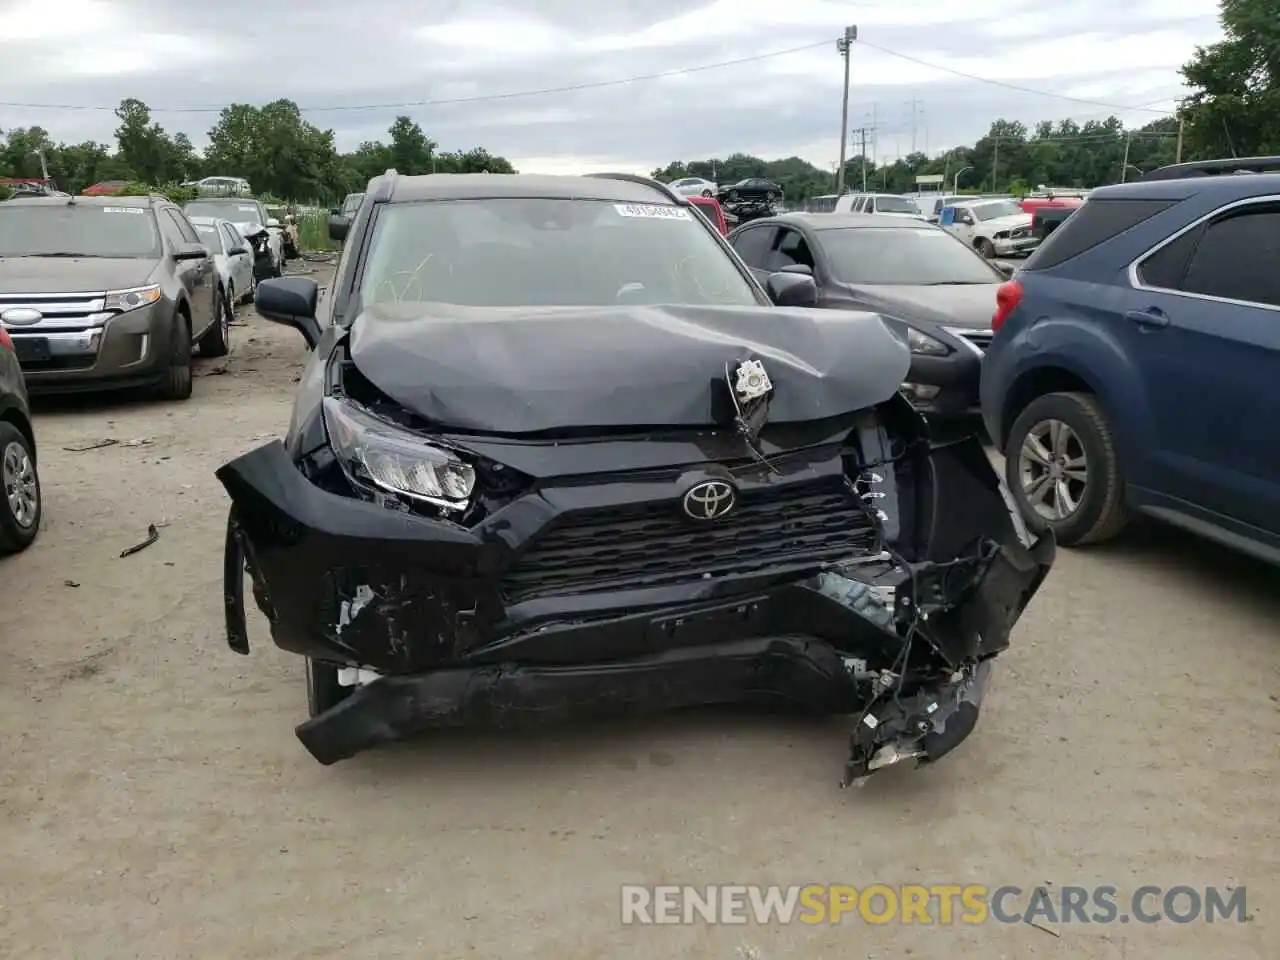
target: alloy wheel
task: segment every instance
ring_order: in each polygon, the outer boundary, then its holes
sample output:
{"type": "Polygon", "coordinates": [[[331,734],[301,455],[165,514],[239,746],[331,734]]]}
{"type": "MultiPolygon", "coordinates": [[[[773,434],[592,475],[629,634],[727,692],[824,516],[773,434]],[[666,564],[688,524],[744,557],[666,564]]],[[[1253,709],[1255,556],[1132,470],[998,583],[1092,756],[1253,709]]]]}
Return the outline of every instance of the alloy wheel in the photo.
{"type": "Polygon", "coordinates": [[[36,521],[38,515],[39,497],[35,469],[27,450],[18,442],[10,442],[4,450],[2,472],[3,484],[10,512],[16,524],[24,529],[30,529],[36,521]]]}
{"type": "Polygon", "coordinates": [[[1038,515],[1049,521],[1063,521],[1072,516],[1080,507],[1088,480],[1088,461],[1081,439],[1069,425],[1060,420],[1050,419],[1035,424],[1028,432],[1021,445],[1018,463],[1021,489],[1028,502],[1038,515]]]}

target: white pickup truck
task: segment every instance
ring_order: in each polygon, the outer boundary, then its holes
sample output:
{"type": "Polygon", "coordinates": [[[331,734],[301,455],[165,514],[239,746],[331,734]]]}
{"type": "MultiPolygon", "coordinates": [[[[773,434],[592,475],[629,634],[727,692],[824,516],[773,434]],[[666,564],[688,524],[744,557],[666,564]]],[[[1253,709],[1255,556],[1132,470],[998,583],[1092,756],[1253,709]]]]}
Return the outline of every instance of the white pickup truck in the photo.
{"type": "Polygon", "coordinates": [[[1023,211],[1013,199],[996,199],[956,203],[945,207],[940,211],[939,225],[971,246],[987,258],[1017,256],[1030,253],[1040,242],[1032,233],[1032,216],[1023,211]]]}

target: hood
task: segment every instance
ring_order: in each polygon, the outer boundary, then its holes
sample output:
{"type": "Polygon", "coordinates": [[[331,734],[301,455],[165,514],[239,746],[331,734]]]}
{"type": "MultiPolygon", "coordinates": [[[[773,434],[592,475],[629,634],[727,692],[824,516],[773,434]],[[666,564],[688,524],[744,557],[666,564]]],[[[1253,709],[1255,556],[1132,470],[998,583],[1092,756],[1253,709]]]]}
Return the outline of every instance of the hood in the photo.
{"type": "Polygon", "coordinates": [[[260,233],[266,230],[264,225],[255,220],[248,221],[233,221],[233,224],[237,229],[246,239],[255,234],[260,233]]]}
{"type": "Polygon", "coordinates": [[[985,232],[993,232],[1030,226],[1032,219],[1031,214],[1021,213],[984,221],[976,226],[985,232]]]}
{"type": "Polygon", "coordinates": [[[96,292],[140,286],[148,282],[157,265],[155,258],[120,258],[0,257],[0,294],[21,293],[63,293],[96,292]]]}
{"type": "Polygon", "coordinates": [[[726,422],[727,390],[719,381],[743,359],[761,360],[774,386],[768,420],[772,423],[813,421],[870,407],[893,396],[908,373],[909,351],[876,314],[812,309],[761,307],[631,306],[567,308],[476,308],[420,303],[376,305],[362,313],[351,326],[349,357],[364,376],[391,398],[439,427],[466,432],[517,434],[555,430],[714,426],[726,422]]]}
{"type": "Polygon", "coordinates": [[[869,285],[850,285],[845,288],[861,307],[904,320],[931,322],[939,325],[988,330],[996,307],[996,291],[1002,281],[998,279],[989,284],[965,284],[929,286],[869,285]]]}

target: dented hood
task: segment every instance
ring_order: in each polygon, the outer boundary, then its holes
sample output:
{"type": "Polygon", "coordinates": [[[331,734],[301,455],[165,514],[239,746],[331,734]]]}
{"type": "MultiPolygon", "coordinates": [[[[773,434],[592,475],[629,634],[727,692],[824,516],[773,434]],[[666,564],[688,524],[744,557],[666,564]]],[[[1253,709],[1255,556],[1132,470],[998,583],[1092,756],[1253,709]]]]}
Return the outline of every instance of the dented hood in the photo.
{"type": "Polygon", "coordinates": [[[762,361],[775,387],[768,420],[774,423],[818,420],[872,406],[892,396],[906,376],[911,361],[906,347],[875,314],[801,308],[660,306],[481,308],[415,303],[375,305],[364,311],[351,326],[350,359],[365,377],[396,402],[439,426],[455,430],[515,434],[553,430],[713,426],[723,405],[715,400],[727,368],[748,357],[762,361]]]}

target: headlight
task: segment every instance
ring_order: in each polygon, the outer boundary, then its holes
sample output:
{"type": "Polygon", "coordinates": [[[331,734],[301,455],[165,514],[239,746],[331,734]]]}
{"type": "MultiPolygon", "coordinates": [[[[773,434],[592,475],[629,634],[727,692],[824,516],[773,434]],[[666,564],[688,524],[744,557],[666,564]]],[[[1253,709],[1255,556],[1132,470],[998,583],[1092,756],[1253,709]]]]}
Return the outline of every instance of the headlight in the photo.
{"type": "Polygon", "coordinates": [[[416,435],[377,417],[353,403],[330,397],[323,400],[323,414],[331,446],[347,472],[356,480],[390,492],[426,502],[451,510],[466,509],[475,484],[475,469],[446,450],[426,443],[416,435]]]}
{"type": "Polygon", "coordinates": [[[111,291],[106,294],[104,309],[109,311],[128,312],[158,302],[161,298],[161,291],[158,284],[140,287],[111,291]]]}
{"type": "Polygon", "coordinates": [[[945,356],[951,352],[947,346],[937,339],[921,332],[908,326],[906,339],[911,353],[932,356],[945,356]]]}

